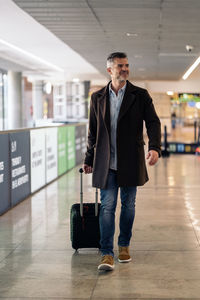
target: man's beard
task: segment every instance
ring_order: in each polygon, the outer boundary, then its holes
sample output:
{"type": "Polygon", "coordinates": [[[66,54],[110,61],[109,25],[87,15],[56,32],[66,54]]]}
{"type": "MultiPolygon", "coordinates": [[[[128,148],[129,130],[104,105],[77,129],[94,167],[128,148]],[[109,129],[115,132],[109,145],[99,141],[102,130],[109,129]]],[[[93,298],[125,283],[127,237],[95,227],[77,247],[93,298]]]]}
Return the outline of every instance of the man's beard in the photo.
{"type": "Polygon", "coordinates": [[[129,74],[126,72],[119,74],[118,79],[120,82],[125,82],[127,79],[129,74]],[[124,79],[123,75],[127,75],[126,76],[124,79]]]}

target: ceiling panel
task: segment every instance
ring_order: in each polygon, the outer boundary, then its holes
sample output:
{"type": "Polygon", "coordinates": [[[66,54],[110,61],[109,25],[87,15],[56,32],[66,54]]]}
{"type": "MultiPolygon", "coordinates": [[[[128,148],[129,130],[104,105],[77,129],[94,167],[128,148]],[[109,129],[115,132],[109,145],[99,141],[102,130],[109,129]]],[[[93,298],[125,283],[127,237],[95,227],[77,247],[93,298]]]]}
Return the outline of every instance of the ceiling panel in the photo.
{"type": "Polygon", "coordinates": [[[41,0],[15,0],[14,2],[63,41],[100,71],[102,73],[106,75],[106,58],[109,53],[115,51],[124,51],[128,54],[132,72],[133,79],[168,80],[176,80],[180,79],[185,71],[199,54],[200,50],[200,41],[199,37],[200,33],[200,0],[194,0],[108,0],[47,0],[49,1],[41,0]],[[194,46],[193,55],[189,55],[185,48],[186,44],[190,44],[194,46]],[[132,34],[127,37],[127,33],[132,34]]]}

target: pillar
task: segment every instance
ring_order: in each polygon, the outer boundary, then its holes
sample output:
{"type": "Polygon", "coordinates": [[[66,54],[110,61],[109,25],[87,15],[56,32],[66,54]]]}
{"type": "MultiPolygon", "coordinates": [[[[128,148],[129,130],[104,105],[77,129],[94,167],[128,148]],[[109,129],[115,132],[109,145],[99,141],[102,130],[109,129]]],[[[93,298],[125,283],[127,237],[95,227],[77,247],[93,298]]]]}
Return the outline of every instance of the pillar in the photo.
{"type": "Polygon", "coordinates": [[[22,128],[23,126],[23,111],[22,90],[22,74],[23,73],[19,72],[8,71],[8,129],[13,129],[22,128]]]}

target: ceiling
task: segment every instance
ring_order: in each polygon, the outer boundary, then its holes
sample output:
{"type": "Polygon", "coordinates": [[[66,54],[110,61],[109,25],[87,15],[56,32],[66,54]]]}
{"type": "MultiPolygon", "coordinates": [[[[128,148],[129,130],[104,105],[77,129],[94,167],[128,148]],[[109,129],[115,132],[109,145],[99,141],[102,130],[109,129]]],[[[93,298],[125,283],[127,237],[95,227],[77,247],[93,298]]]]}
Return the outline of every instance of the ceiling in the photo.
{"type": "Polygon", "coordinates": [[[0,70],[20,72],[31,80],[49,80],[53,82],[73,80],[75,78],[82,80],[105,80],[105,77],[80,55],[33,18],[27,13],[10,0],[0,0],[0,70]]]}
{"type": "Polygon", "coordinates": [[[106,58],[109,53],[116,51],[123,51],[127,53],[131,67],[131,75],[136,80],[179,80],[188,68],[195,60],[199,56],[200,50],[200,0],[95,0],[13,0],[16,4],[49,30],[60,39],[78,53],[104,75],[106,75],[106,58]],[[193,50],[189,53],[186,49],[186,44],[194,46],[193,50]]]}

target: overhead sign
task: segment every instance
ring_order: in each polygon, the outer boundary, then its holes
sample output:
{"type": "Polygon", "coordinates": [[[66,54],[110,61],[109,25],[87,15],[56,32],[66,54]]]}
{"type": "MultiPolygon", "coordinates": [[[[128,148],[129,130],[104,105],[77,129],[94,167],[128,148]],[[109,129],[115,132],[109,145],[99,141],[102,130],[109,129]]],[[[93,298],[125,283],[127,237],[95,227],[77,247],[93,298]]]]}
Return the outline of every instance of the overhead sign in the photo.
{"type": "Polygon", "coordinates": [[[59,127],[58,130],[58,174],[59,176],[67,171],[67,128],[66,126],[64,127],[59,127]]]}
{"type": "Polygon", "coordinates": [[[23,131],[25,132],[9,133],[10,145],[10,152],[11,160],[10,164],[11,168],[11,200],[12,206],[15,205],[27,197],[30,193],[30,137],[30,131],[23,131]]]}
{"type": "Polygon", "coordinates": [[[183,93],[182,93],[181,93],[177,95],[179,96],[172,99],[170,100],[172,101],[178,102],[177,101],[184,103],[187,102],[200,102],[200,94],[183,93]]]}
{"type": "Polygon", "coordinates": [[[10,173],[9,154],[9,141],[8,134],[0,134],[0,182],[0,215],[7,211],[10,207],[11,206],[10,201],[10,173]]]}
{"type": "Polygon", "coordinates": [[[46,140],[46,183],[48,183],[56,178],[58,173],[57,166],[57,128],[47,128],[46,130],[45,128],[46,140]]]}
{"type": "Polygon", "coordinates": [[[30,131],[30,143],[31,147],[30,151],[31,155],[31,191],[32,193],[39,189],[40,188],[45,185],[46,181],[45,180],[45,165],[46,167],[45,160],[45,129],[36,129],[30,131]]]}

